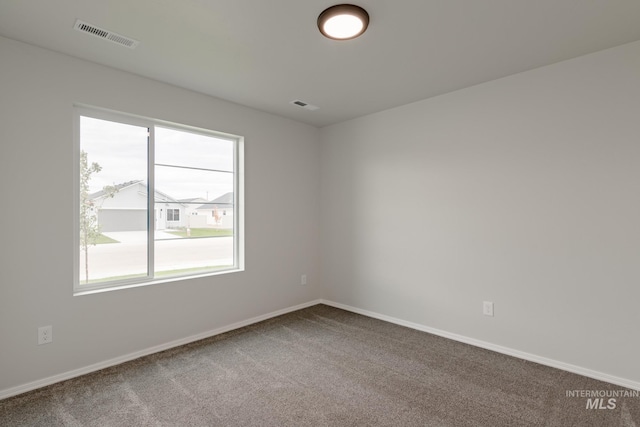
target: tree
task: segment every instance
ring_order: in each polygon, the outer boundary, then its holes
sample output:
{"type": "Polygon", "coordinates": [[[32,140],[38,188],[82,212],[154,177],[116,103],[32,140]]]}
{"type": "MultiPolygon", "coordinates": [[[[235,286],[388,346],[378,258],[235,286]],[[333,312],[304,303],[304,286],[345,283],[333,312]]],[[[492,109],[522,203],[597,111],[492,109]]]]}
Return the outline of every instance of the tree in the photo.
{"type": "MultiPolygon", "coordinates": [[[[98,237],[101,235],[101,228],[98,221],[97,208],[94,201],[89,196],[89,183],[93,174],[98,173],[103,169],[97,162],[89,163],[87,153],[82,149],[80,159],[80,225],[80,245],[85,257],[85,283],[89,283],[89,245],[96,245],[98,237]]],[[[113,197],[117,191],[116,186],[106,186],[102,188],[104,199],[113,197]]]]}

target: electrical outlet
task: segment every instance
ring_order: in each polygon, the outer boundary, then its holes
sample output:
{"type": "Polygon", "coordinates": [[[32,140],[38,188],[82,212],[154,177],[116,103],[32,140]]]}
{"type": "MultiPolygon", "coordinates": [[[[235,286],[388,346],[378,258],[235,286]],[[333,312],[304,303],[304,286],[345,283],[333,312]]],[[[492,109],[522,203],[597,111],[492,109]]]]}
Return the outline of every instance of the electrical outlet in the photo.
{"type": "Polygon", "coordinates": [[[488,301],[484,301],[483,304],[483,314],[487,316],[494,316],[494,306],[493,302],[488,301]]]}
{"type": "Polygon", "coordinates": [[[38,345],[46,344],[51,343],[53,339],[52,334],[52,327],[50,324],[49,326],[45,326],[41,327],[38,328],[38,345]]]}
{"type": "Polygon", "coordinates": [[[301,275],[301,277],[300,284],[303,285],[307,285],[307,276],[308,275],[305,274],[301,275]]]}

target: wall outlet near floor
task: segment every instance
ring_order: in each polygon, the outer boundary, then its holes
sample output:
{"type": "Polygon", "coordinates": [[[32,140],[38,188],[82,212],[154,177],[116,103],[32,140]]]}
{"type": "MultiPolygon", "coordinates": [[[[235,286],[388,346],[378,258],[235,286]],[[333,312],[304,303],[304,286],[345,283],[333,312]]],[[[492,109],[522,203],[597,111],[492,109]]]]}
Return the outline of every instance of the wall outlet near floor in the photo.
{"type": "Polygon", "coordinates": [[[305,274],[301,275],[300,285],[307,285],[307,276],[308,275],[305,274]]]}
{"type": "Polygon", "coordinates": [[[484,301],[483,304],[483,314],[487,316],[494,316],[494,306],[493,302],[489,301],[484,301]]]}
{"type": "Polygon", "coordinates": [[[41,327],[38,328],[38,345],[46,344],[51,343],[53,339],[52,334],[52,327],[50,324],[49,326],[45,326],[41,327]]]}

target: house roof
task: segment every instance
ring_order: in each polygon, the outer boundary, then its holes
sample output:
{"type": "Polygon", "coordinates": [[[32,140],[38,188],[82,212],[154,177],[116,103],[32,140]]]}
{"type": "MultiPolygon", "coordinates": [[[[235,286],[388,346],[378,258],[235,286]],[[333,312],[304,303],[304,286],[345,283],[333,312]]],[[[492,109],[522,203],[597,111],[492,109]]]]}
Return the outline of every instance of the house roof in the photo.
{"type": "MultiPolygon", "coordinates": [[[[116,192],[117,191],[119,191],[127,187],[143,182],[143,180],[131,180],[133,181],[129,181],[115,185],[116,192]]],[[[106,192],[103,190],[99,190],[99,191],[89,194],[88,199],[93,200],[104,196],[106,192]]]]}
{"type": "Polygon", "coordinates": [[[229,192],[217,198],[205,203],[195,209],[212,209],[215,207],[213,206],[227,208],[233,207],[234,203],[234,192],[229,192]]]}
{"type": "Polygon", "coordinates": [[[157,189],[155,189],[156,197],[155,199],[156,203],[159,202],[164,202],[181,203],[180,201],[165,193],[157,189]],[[164,199],[162,200],[158,200],[160,199],[156,195],[161,195],[164,199]]]}
{"type": "Polygon", "coordinates": [[[195,198],[189,198],[181,199],[177,200],[181,203],[188,204],[194,204],[206,202],[206,199],[199,197],[195,198]]]}
{"type": "MultiPolygon", "coordinates": [[[[156,198],[155,202],[166,202],[182,204],[182,202],[163,192],[155,188],[156,198]],[[162,197],[160,199],[158,195],[162,197]]],[[[147,188],[143,180],[133,180],[129,181],[115,185],[116,190],[120,191],[126,188],[136,185],[140,185],[144,188],[145,192],[147,188]]],[[[98,191],[90,194],[88,198],[91,200],[94,200],[105,196],[106,193],[103,189],[98,191]]]]}

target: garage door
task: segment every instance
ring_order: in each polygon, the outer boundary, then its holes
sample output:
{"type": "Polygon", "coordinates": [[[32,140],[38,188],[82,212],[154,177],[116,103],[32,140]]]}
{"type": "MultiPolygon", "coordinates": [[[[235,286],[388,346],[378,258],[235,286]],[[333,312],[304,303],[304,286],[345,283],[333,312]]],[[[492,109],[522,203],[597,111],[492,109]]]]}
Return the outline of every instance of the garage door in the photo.
{"type": "Polygon", "coordinates": [[[147,230],[147,219],[146,210],[135,210],[119,209],[109,210],[103,209],[99,211],[99,224],[100,222],[102,232],[127,231],[143,231],[147,230]]]}

